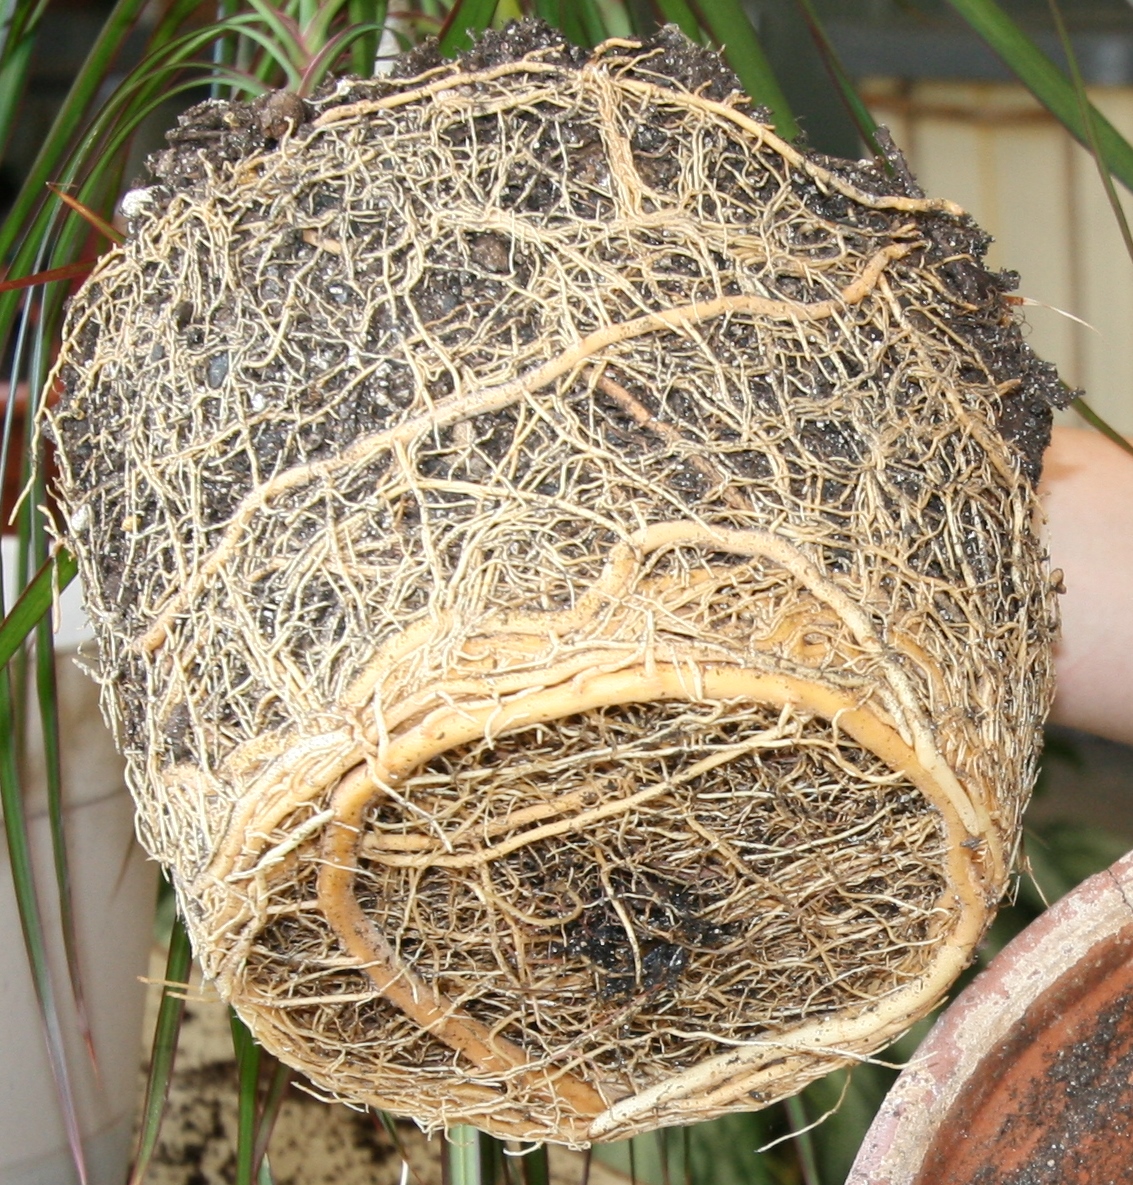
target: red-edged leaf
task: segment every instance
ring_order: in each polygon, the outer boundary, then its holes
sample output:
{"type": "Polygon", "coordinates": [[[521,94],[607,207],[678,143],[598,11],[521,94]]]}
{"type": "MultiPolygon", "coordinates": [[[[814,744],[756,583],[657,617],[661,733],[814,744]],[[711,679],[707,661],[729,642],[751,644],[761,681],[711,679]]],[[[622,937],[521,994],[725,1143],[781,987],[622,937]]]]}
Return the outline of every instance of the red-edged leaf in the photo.
{"type": "Polygon", "coordinates": [[[261,1165],[265,1159],[272,1133],[292,1078],[292,1070],[281,1062],[275,1061],[264,1100],[258,1118],[253,1157],[253,1178],[259,1180],[261,1172],[261,1165]]]}
{"type": "Polygon", "coordinates": [[[53,183],[48,183],[48,189],[109,240],[119,245],[124,242],[125,236],[95,212],[53,183]]]}
{"type": "Polygon", "coordinates": [[[85,277],[93,270],[95,262],[90,260],[76,262],[15,279],[6,279],[0,282],[0,292],[26,288],[48,283],[54,281],[85,277]]]}

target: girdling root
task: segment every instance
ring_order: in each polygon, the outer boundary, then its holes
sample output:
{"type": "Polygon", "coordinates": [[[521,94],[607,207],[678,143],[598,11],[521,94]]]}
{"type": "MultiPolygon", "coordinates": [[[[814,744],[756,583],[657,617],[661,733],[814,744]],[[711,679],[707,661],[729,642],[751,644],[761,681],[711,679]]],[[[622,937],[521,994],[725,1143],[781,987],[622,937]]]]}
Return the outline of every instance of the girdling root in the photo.
{"type": "Polygon", "coordinates": [[[759,122],[718,60],[667,31],[643,46],[614,40],[585,57],[534,23],[491,35],[459,64],[409,57],[392,80],[331,85],[279,139],[267,139],[258,104],[203,104],[152,163],[157,183],[132,199],[130,239],[104,260],[74,303],[57,372],[66,395],[48,420],[60,452],[60,499],[99,637],[98,678],[129,765],[143,843],[170,870],[203,967],[266,1045],[330,1094],[412,1115],[428,1128],[468,1121],[505,1137],[584,1143],[767,1104],[889,1041],[937,1002],[970,958],[1007,881],[1048,698],[1056,608],[1035,528],[1038,463],[1063,386],[1026,348],[1004,298],[1007,282],[981,268],[984,239],[958,207],[907,190],[878,167],[809,157],[759,122]]]}

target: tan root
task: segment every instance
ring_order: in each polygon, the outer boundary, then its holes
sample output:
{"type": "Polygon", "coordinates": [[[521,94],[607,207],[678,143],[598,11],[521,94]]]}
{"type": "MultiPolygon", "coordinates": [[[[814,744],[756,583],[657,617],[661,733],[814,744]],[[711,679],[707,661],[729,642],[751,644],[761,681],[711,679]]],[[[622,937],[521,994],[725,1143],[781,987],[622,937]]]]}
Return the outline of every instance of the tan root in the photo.
{"type": "Polygon", "coordinates": [[[98,636],[106,706],[129,762],[143,842],[170,870],[203,968],[266,1045],[332,1095],[412,1115],[429,1128],[467,1121],[506,1137],[580,1144],[767,1104],[880,1047],[938,1001],[970,957],[1005,886],[1049,694],[1055,607],[1034,527],[1036,466],[1058,381],[1027,349],[962,210],[918,195],[877,168],[810,158],[756,119],[717,60],[667,32],[645,46],[612,40],[582,63],[546,30],[524,24],[489,39],[460,64],[424,63],[413,78],[334,85],[280,141],[265,141],[255,106],[204,105],[161,157],[126,244],[103,261],[73,305],[57,374],[66,394],[49,422],[60,449],[60,495],[98,636]]]}

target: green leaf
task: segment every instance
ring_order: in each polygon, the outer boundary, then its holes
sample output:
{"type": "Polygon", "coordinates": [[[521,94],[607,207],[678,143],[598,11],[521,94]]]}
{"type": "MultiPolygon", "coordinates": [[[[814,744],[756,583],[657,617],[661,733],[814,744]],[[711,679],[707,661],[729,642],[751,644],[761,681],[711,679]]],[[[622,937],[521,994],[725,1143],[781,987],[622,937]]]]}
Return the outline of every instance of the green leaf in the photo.
{"type": "MultiPolygon", "coordinates": [[[[1090,134],[1073,85],[1053,62],[994,0],[948,0],[955,9],[988,44],[1048,111],[1057,118],[1080,143],[1089,148],[1090,134]]],[[[1133,147],[1097,109],[1090,104],[1088,110],[1095,126],[1099,157],[1114,176],[1127,187],[1133,189],[1133,147]]]]}
{"type": "Polygon", "coordinates": [[[813,0],[796,0],[827,71],[851,116],[862,140],[879,160],[886,161],[886,154],[875,138],[877,124],[868,107],[861,98],[851,78],[843,65],[814,8],[813,0]]]}
{"type": "Polygon", "coordinates": [[[69,552],[62,548],[54,558],[43,565],[25,589],[0,626],[0,667],[8,663],[39,621],[51,608],[54,597],[74,579],[77,572],[77,564],[69,552]]]}
{"type": "Polygon", "coordinates": [[[438,40],[440,52],[446,57],[454,57],[470,48],[474,38],[479,37],[491,22],[498,0],[456,0],[441,28],[438,40]]]}
{"type": "MultiPolygon", "coordinates": [[[[373,76],[378,51],[381,39],[380,32],[363,34],[351,44],[351,71],[365,79],[373,76]]],[[[348,7],[349,19],[352,26],[372,28],[385,26],[387,11],[387,0],[349,0],[348,7]]]]}
{"type": "Polygon", "coordinates": [[[1102,158],[1097,125],[1094,119],[1077,58],[1057,0],[1047,0],[1071,74],[1071,79],[1081,118],[1086,129],[1090,151],[1096,166],[1112,212],[1121,232],[1127,255],[1133,262],[1133,238],[1127,218],[1114,186],[1112,174],[1102,158]]]}
{"type": "Polygon", "coordinates": [[[254,1167],[258,1176],[265,1161],[271,1136],[294,1072],[281,1062],[273,1058],[274,1065],[257,1123],[257,1127],[253,1158],[254,1167]]]}
{"type": "Polygon", "coordinates": [[[722,48],[726,59],[755,103],[768,108],[778,133],[788,140],[798,136],[799,129],[741,0],[701,0],[697,7],[701,23],[722,48]]]}
{"type": "Polygon", "coordinates": [[[0,152],[7,148],[13,126],[20,110],[20,101],[25,88],[32,55],[35,48],[41,18],[47,6],[47,0],[41,0],[31,5],[24,0],[6,0],[0,11],[0,152]]]}
{"type": "Polygon", "coordinates": [[[457,1125],[447,1132],[444,1139],[443,1151],[447,1164],[446,1182],[450,1185],[489,1185],[483,1170],[480,1139],[481,1135],[475,1128],[467,1125],[457,1125]]]}
{"type": "Polygon", "coordinates": [[[301,26],[300,41],[308,55],[318,52],[331,37],[330,29],[346,3],[346,0],[322,0],[301,26]]]}
{"type": "Polygon", "coordinates": [[[160,1006],[152,1046],[136,1152],[129,1185],[139,1185],[143,1181],[158,1140],[172,1078],[178,1039],[185,1006],[185,988],[188,984],[191,965],[191,950],[187,932],[180,917],[175,916],[171,933],[160,1006]]]}
{"type": "Polygon", "coordinates": [[[260,1050],[249,1030],[231,1007],[229,1013],[238,1077],[238,1119],[235,1185],[255,1185],[255,1165],[257,1110],[259,1088],[260,1050]]]}
{"type": "Polygon", "coordinates": [[[288,89],[297,90],[301,83],[301,65],[307,57],[296,42],[281,43],[276,41],[270,28],[266,30],[260,28],[252,16],[231,18],[230,26],[240,30],[241,37],[260,46],[263,53],[253,72],[254,76],[266,82],[275,69],[283,69],[288,89]]]}
{"type": "Polygon", "coordinates": [[[246,35],[250,35],[254,23],[263,23],[264,30],[255,29],[256,39],[261,41],[270,52],[276,55],[280,62],[287,61],[297,68],[307,58],[299,24],[266,0],[245,0],[256,13],[242,15],[232,18],[232,23],[241,25],[246,35]]]}
{"type": "MultiPolygon", "coordinates": [[[[81,1179],[85,1179],[82,1149],[54,984],[46,957],[47,942],[34,882],[18,769],[26,732],[26,653],[21,651],[22,643],[51,606],[53,590],[73,578],[74,562],[64,557],[62,565],[45,563],[0,628],[0,662],[6,666],[17,656],[15,667],[0,676],[0,794],[26,951],[43,1023],[63,1123],[81,1179]]],[[[32,174],[0,231],[5,255],[25,235],[10,265],[13,273],[39,272],[49,251],[48,229],[55,217],[55,203],[48,204],[44,183],[85,112],[64,106],[36,161],[32,174]],[[40,233],[27,234],[27,221],[39,209],[34,221],[40,233]]],[[[91,1048],[79,975],[61,811],[57,725],[54,716],[54,679],[49,632],[46,623],[41,629],[37,668],[48,770],[48,796],[63,939],[81,1031],[91,1048]]],[[[0,335],[7,336],[19,307],[24,304],[11,372],[18,375],[30,343],[29,424],[34,420],[40,385],[50,351],[46,340],[52,335],[65,292],[56,284],[24,301],[24,294],[10,287],[0,295],[0,335]]],[[[19,583],[26,583],[29,557],[46,549],[34,504],[42,501],[40,485],[19,513],[19,583]]],[[[91,55],[115,53],[139,5],[120,4],[91,55]]],[[[85,69],[72,90],[87,102],[101,80],[85,69]]],[[[0,470],[8,472],[12,402],[5,423],[0,470]]],[[[30,429],[21,459],[20,480],[26,480],[30,463],[30,429]]]]}

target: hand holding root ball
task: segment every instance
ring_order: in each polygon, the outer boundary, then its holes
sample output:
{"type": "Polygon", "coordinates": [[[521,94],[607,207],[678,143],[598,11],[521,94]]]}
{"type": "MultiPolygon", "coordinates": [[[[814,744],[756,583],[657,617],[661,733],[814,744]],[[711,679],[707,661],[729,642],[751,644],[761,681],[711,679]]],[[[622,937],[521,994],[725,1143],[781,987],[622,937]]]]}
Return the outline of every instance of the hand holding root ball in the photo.
{"type": "Polygon", "coordinates": [[[871,165],[807,157],[760,122],[719,60],[667,30],[644,46],[614,40],[587,56],[535,23],[491,35],[457,64],[413,54],[388,81],[334,84],[308,104],[298,127],[261,105],[203,104],[161,155],[124,247],[107,256],[74,304],[57,374],[67,394],[52,419],[63,468],[60,494],[101,648],[101,678],[128,758],[144,843],[169,869],[202,966],[266,1046],[330,1093],[413,1116],[428,1128],[468,1121],[505,1137],[583,1143],[765,1105],[888,1041],[937,1002],[970,958],[1006,885],[1049,698],[1056,601],[1044,560],[1035,484],[1062,383],[1024,344],[999,280],[980,265],[985,238],[960,210],[871,165]]]}
{"type": "Polygon", "coordinates": [[[1045,458],[1041,495],[1047,518],[1047,531],[1052,565],[1064,573],[1065,594],[1060,598],[1062,633],[1056,652],[1058,681],[1051,720],[1133,745],[1133,457],[1095,431],[1056,429],[1045,458]]]}

